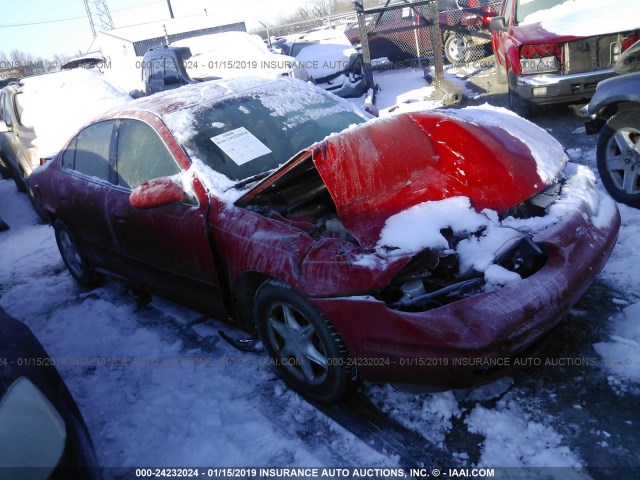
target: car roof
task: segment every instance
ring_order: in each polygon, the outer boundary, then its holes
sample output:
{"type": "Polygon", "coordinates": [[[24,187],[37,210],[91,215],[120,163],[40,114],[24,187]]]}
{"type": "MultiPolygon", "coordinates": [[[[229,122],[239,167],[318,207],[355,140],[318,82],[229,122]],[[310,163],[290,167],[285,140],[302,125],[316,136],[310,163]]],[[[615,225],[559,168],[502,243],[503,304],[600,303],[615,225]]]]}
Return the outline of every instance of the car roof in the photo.
{"type": "Polygon", "coordinates": [[[284,83],[299,85],[301,90],[313,88],[302,81],[286,77],[258,76],[215,80],[192,84],[158,93],[147,97],[143,97],[111,110],[100,116],[97,120],[101,120],[121,116],[140,111],[149,112],[159,117],[177,111],[194,107],[199,105],[215,103],[225,98],[244,92],[250,92],[258,89],[271,88],[276,88],[284,83]]]}

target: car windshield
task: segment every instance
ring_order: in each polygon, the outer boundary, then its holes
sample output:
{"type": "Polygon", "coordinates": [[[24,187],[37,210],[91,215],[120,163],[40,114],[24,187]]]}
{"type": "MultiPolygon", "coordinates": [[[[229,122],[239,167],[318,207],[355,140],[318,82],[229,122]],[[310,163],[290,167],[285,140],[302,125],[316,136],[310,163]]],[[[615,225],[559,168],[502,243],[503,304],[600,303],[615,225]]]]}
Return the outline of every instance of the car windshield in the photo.
{"type": "Polygon", "coordinates": [[[216,171],[233,180],[242,180],[274,169],[283,164],[300,151],[334,133],[340,132],[351,125],[366,122],[366,117],[357,113],[351,106],[330,95],[310,87],[277,82],[276,89],[272,86],[249,93],[244,92],[224,99],[213,104],[185,109],[163,116],[166,123],[191,157],[200,160],[216,171]]]}
{"type": "Polygon", "coordinates": [[[523,22],[526,17],[538,11],[552,8],[567,1],[568,0],[518,0],[516,6],[516,19],[517,23],[523,22]]]}

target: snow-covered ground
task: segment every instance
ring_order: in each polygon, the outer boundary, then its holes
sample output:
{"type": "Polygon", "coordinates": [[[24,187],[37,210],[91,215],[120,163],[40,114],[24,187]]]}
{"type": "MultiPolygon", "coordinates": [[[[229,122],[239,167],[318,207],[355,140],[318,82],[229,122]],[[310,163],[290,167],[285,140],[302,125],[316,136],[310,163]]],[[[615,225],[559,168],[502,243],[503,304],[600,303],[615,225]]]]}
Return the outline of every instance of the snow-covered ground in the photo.
{"type": "MultiPolygon", "coordinates": [[[[638,431],[637,411],[640,376],[640,282],[635,270],[640,263],[640,211],[621,206],[623,222],[618,243],[598,283],[612,292],[597,301],[610,303],[611,318],[603,318],[579,305],[572,313],[572,328],[579,328],[582,320],[598,324],[595,345],[581,345],[582,352],[591,352],[591,359],[601,359],[587,372],[595,378],[598,393],[581,393],[581,377],[563,376],[557,368],[552,372],[561,377],[561,383],[542,384],[535,371],[529,379],[527,372],[469,392],[401,393],[389,386],[365,384],[361,395],[371,401],[381,416],[417,434],[422,444],[405,446],[415,451],[438,452],[449,465],[424,465],[424,458],[415,458],[415,464],[409,466],[397,450],[386,449],[353,431],[349,421],[337,421],[288,389],[269,366],[264,355],[237,352],[219,337],[220,328],[235,337],[242,334],[224,324],[155,297],[149,305],[119,282],[109,281],[91,291],[79,288],[67,272],[56,248],[52,227],[39,224],[26,196],[17,192],[12,181],[0,181],[0,215],[12,228],[0,234],[0,307],[30,326],[52,357],[65,362],[58,367],[83,411],[102,466],[296,466],[441,467],[467,466],[502,467],[589,467],[594,457],[590,449],[620,451],[630,439],[614,432],[638,431]],[[589,400],[607,399],[606,409],[619,412],[606,427],[585,413],[589,400]],[[556,400],[575,385],[567,405],[556,400]]],[[[420,70],[378,72],[375,79],[382,87],[377,103],[386,115],[398,110],[438,107],[420,70]]],[[[563,144],[573,160],[595,169],[593,149],[583,148],[584,134],[578,131],[563,144]]],[[[628,465],[639,466],[638,451],[626,444],[628,465]]],[[[574,478],[589,478],[588,472],[579,471],[574,478]]]]}

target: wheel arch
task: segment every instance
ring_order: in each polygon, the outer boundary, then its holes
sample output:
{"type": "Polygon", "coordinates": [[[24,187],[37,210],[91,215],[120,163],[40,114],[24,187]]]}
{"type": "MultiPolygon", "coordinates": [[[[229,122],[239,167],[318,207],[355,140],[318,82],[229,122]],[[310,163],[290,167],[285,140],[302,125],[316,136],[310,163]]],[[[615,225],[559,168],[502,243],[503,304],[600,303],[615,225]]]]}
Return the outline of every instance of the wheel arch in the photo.
{"type": "Polygon", "coordinates": [[[270,275],[256,271],[244,271],[237,277],[233,283],[231,292],[233,309],[237,320],[242,327],[251,330],[255,330],[254,317],[254,306],[255,296],[258,290],[262,285],[271,280],[278,280],[270,275]]]}

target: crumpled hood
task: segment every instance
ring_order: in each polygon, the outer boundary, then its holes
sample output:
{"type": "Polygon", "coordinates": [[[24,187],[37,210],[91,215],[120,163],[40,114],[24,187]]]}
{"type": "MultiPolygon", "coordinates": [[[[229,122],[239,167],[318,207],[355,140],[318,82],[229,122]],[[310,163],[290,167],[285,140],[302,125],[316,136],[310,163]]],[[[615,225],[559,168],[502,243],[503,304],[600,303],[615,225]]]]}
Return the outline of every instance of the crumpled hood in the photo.
{"type": "Polygon", "coordinates": [[[540,161],[535,158],[541,151],[517,138],[506,130],[511,124],[539,129],[520,117],[496,112],[497,118],[491,125],[472,123],[466,117],[465,110],[436,113],[410,113],[370,122],[331,137],[313,147],[313,161],[334,202],[343,225],[360,243],[363,248],[374,248],[386,219],[416,204],[458,196],[468,197],[477,211],[487,208],[501,212],[511,208],[542,190],[560,174],[567,160],[559,144],[544,132],[538,132],[538,141],[541,133],[557,148],[541,152],[558,152],[556,175],[549,175],[549,164],[543,172],[545,179],[541,178],[540,161]],[[503,127],[494,126],[503,120],[500,116],[507,118],[503,127]]]}

